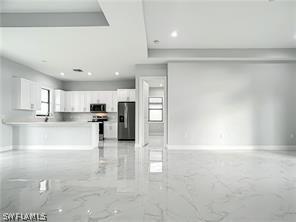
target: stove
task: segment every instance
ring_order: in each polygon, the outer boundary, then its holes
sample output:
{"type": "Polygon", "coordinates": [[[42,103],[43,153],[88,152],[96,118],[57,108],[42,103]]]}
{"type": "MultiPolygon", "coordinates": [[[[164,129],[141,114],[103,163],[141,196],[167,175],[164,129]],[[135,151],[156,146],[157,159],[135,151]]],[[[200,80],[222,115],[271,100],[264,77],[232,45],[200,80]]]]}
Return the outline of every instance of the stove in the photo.
{"type": "Polygon", "coordinates": [[[106,113],[99,113],[95,115],[94,115],[91,121],[88,122],[98,122],[99,124],[99,141],[103,141],[104,139],[104,121],[107,121],[108,119],[108,117],[106,113]]]}

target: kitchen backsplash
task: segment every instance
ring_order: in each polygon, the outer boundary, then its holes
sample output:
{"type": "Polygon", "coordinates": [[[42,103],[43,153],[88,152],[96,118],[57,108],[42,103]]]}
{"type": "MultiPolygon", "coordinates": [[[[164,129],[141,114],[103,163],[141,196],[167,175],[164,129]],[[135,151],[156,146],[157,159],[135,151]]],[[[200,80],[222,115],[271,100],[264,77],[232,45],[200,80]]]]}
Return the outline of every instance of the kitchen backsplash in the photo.
{"type": "MultiPolygon", "coordinates": [[[[88,121],[92,120],[93,114],[91,113],[64,113],[63,116],[64,121],[88,121]]],[[[108,121],[117,122],[117,113],[108,112],[108,121]]]]}

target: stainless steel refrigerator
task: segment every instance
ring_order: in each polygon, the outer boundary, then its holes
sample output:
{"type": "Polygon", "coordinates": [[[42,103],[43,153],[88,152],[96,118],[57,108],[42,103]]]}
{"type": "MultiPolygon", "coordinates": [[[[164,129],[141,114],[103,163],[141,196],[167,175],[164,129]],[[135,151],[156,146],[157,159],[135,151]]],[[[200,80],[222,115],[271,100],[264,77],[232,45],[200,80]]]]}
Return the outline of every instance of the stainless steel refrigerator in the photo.
{"type": "Polygon", "coordinates": [[[135,102],[118,102],[118,140],[135,140],[135,102]]]}

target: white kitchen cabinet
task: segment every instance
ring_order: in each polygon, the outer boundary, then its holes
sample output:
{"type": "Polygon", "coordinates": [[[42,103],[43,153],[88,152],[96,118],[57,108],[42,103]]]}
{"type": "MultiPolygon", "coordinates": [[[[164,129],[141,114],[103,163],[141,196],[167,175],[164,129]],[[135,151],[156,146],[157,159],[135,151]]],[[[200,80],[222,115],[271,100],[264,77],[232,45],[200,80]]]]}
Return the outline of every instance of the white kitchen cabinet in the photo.
{"type": "Polygon", "coordinates": [[[113,95],[112,91],[100,91],[100,99],[101,97],[100,103],[105,104],[106,104],[106,111],[109,112],[114,112],[113,109],[114,111],[113,104],[113,95]]]}
{"type": "Polygon", "coordinates": [[[110,112],[117,112],[118,108],[118,101],[117,96],[118,98],[117,93],[117,91],[112,91],[112,111],[110,112]]]}
{"type": "Polygon", "coordinates": [[[67,91],[65,94],[65,112],[90,112],[90,104],[92,103],[91,99],[92,99],[93,92],[83,91],[67,91]]]}
{"type": "Polygon", "coordinates": [[[104,123],[104,138],[111,139],[116,139],[117,137],[117,123],[115,122],[111,122],[107,121],[105,122],[104,123]]]}
{"type": "Polygon", "coordinates": [[[106,104],[106,111],[109,112],[117,112],[117,91],[63,91],[64,95],[64,112],[90,112],[90,104],[106,104]]]}
{"type": "Polygon", "coordinates": [[[14,78],[14,91],[13,89],[14,97],[14,108],[16,109],[29,110],[40,110],[41,108],[41,88],[39,84],[35,82],[26,79],[20,78],[14,78]]]}
{"type": "Polygon", "coordinates": [[[97,104],[101,103],[101,92],[99,91],[92,91],[91,94],[91,103],[93,104],[97,104]]]}
{"type": "Polygon", "coordinates": [[[84,106],[84,96],[83,92],[79,91],[73,91],[72,94],[72,108],[73,112],[83,112],[84,106]]]}
{"type": "Polygon", "coordinates": [[[131,89],[130,91],[129,89],[129,96],[130,100],[128,101],[136,101],[136,90],[135,89],[131,89]]]}
{"type": "Polygon", "coordinates": [[[117,96],[118,102],[133,101],[135,101],[135,89],[118,89],[117,92],[117,96]]]}
{"type": "Polygon", "coordinates": [[[54,91],[55,105],[55,112],[64,112],[65,110],[65,91],[61,90],[56,90],[54,91]]]}
{"type": "Polygon", "coordinates": [[[31,105],[31,109],[34,110],[40,110],[41,108],[41,86],[39,84],[35,82],[31,82],[30,87],[30,93],[31,105]]]}
{"type": "Polygon", "coordinates": [[[65,94],[65,106],[64,111],[67,112],[73,112],[72,97],[72,92],[70,91],[66,91],[65,94]]]}
{"type": "Polygon", "coordinates": [[[82,102],[83,109],[82,107],[83,112],[90,112],[90,108],[91,100],[92,92],[88,91],[84,91],[80,93],[84,94],[83,95],[83,104],[82,102]]]}

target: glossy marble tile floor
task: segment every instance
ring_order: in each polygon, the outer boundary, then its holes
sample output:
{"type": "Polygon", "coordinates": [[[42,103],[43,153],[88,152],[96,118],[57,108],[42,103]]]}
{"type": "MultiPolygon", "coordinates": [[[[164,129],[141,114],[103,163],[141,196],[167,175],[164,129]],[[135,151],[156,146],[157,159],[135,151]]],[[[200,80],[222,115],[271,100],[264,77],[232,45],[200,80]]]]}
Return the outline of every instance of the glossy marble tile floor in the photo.
{"type": "Polygon", "coordinates": [[[62,222],[67,221],[120,221],[125,222],[156,221],[179,222],[196,221],[211,222],[219,221],[236,222],[296,222],[296,152],[235,151],[168,151],[157,145],[152,145],[143,149],[135,149],[132,143],[105,142],[99,149],[90,151],[17,151],[0,153],[1,184],[0,191],[0,205],[1,213],[6,212],[45,212],[48,216],[48,221],[62,222]]]}

